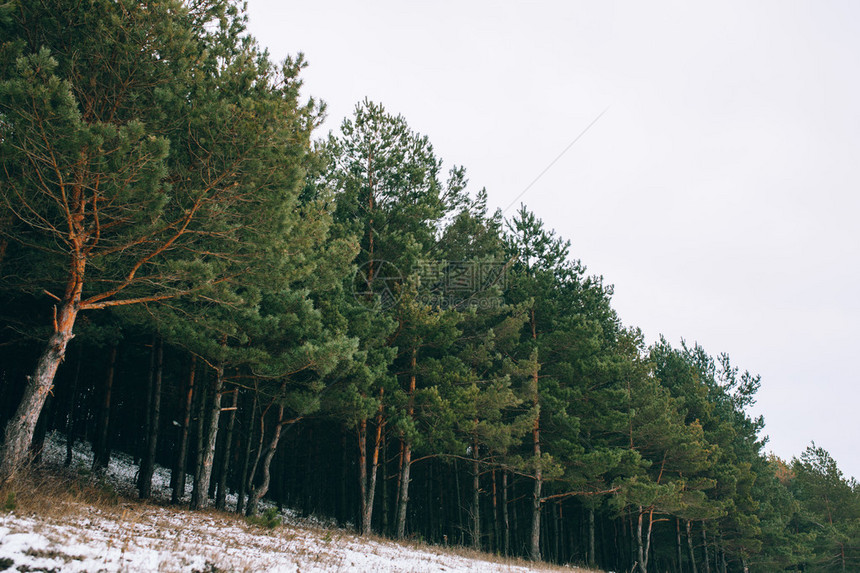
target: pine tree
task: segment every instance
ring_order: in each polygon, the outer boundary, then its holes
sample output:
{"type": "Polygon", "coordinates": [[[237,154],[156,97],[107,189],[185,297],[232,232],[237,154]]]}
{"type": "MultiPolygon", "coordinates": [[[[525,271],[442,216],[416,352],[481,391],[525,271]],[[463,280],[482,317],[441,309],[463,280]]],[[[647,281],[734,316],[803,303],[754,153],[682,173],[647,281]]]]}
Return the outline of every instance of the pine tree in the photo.
{"type": "Polygon", "coordinates": [[[125,6],[104,0],[83,4],[58,0],[48,3],[22,3],[13,15],[4,49],[9,56],[0,76],[0,114],[3,118],[0,156],[7,174],[0,185],[3,209],[15,222],[3,226],[4,240],[40,255],[14,287],[30,293],[44,293],[56,303],[51,336],[26,386],[20,406],[6,428],[0,479],[12,478],[24,460],[35,424],[72,336],[79,311],[166,300],[244,278],[255,271],[260,255],[277,250],[276,242],[288,236],[310,130],[316,121],[315,106],[300,106],[297,100],[300,60],[289,60],[278,70],[243,32],[245,18],[232,3],[219,0],[195,4],[192,11],[171,0],[125,6]]]}

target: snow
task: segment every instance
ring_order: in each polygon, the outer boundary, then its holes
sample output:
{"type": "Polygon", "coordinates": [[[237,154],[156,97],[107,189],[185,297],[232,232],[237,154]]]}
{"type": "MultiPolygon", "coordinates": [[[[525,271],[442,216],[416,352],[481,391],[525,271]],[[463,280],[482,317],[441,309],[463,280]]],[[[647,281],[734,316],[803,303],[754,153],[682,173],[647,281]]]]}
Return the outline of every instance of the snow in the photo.
{"type": "MultiPolygon", "coordinates": [[[[394,572],[527,572],[535,569],[520,562],[493,562],[454,553],[442,547],[404,545],[389,541],[361,538],[351,532],[324,524],[323,520],[302,520],[289,510],[280,515],[283,525],[270,529],[254,526],[233,514],[211,511],[194,512],[159,504],[169,498],[169,472],[157,467],[153,484],[156,503],[129,502],[119,498],[116,504],[90,505],[76,502],[58,501],[69,506],[40,515],[17,510],[0,515],[0,572],[40,571],[60,573],[85,572],[166,572],[211,573],[232,571],[301,573],[330,571],[347,572],[383,571],[394,572]]],[[[135,469],[129,456],[117,453],[104,476],[88,475],[89,455],[82,446],[75,451],[73,465],[79,473],[132,498],[135,469]]],[[[50,436],[43,454],[45,465],[59,467],[66,454],[61,436],[50,436]]],[[[545,570],[584,571],[566,567],[540,566],[545,570]]]]}

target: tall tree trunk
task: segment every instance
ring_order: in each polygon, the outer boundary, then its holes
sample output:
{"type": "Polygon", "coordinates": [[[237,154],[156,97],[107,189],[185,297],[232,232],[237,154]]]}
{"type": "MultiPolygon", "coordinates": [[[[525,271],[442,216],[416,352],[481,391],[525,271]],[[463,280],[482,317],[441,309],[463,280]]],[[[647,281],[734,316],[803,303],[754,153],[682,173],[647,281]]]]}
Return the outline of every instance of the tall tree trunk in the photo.
{"type": "Polygon", "coordinates": [[[708,549],[708,541],[706,532],[706,528],[704,522],[702,524],[702,534],[704,557],[704,569],[705,573],[710,573],[710,567],[708,549]]]}
{"type": "Polygon", "coordinates": [[[676,517],[676,539],[677,565],[679,573],[683,573],[683,569],[682,564],[683,564],[682,553],[681,530],[680,525],[680,519],[676,517]]]}
{"type": "Polygon", "coordinates": [[[367,453],[367,417],[362,417],[357,426],[357,435],[359,454],[359,496],[360,508],[359,525],[361,534],[366,535],[370,533],[370,526],[368,513],[372,513],[372,507],[368,509],[368,481],[367,476],[368,472],[367,453]]]}
{"type": "Polygon", "coordinates": [[[175,504],[185,496],[186,476],[186,471],[188,451],[189,432],[195,388],[195,380],[197,360],[197,356],[192,354],[191,359],[185,395],[185,400],[182,425],[180,431],[180,436],[177,456],[172,474],[171,484],[173,489],[172,493],[171,502],[175,504]]]}
{"type": "MultiPolygon", "coordinates": [[[[259,502],[268,491],[270,483],[270,469],[272,460],[277,450],[278,445],[284,425],[298,421],[294,420],[287,422],[283,421],[285,407],[283,401],[280,401],[277,412],[277,422],[275,425],[272,438],[267,447],[264,454],[261,467],[262,473],[262,479],[260,485],[252,488],[247,506],[246,513],[249,517],[255,515],[258,507],[259,502]]],[[[286,380],[281,385],[281,394],[283,395],[286,390],[286,380]]]]}
{"type": "Polygon", "coordinates": [[[254,421],[257,405],[257,392],[253,392],[252,403],[245,426],[246,429],[245,446],[243,457],[236,511],[237,514],[242,514],[245,506],[245,500],[248,489],[249,472],[250,460],[254,435],[254,430],[255,426],[254,421]]]}
{"type": "Polygon", "coordinates": [[[411,464],[411,443],[405,443],[404,448],[403,463],[400,481],[400,502],[398,508],[396,537],[399,539],[405,538],[405,526],[409,497],[409,487],[411,464]]]}
{"type": "Polygon", "coordinates": [[[498,553],[501,545],[501,539],[499,523],[498,492],[497,486],[496,469],[491,470],[492,497],[493,517],[493,539],[492,548],[494,552],[498,553]]]}
{"type": "Polygon", "coordinates": [[[360,431],[361,451],[360,457],[361,491],[362,500],[361,530],[362,535],[369,535],[372,531],[372,517],[376,490],[379,461],[382,439],[382,433],[384,428],[382,395],[384,390],[380,388],[380,401],[376,417],[375,436],[371,458],[370,476],[367,476],[366,436],[367,432],[367,421],[362,419],[360,431]]]}
{"type": "Polygon", "coordinates": [[[113,344],[109,356],[109,362],[103,392],[103,398],[97,437],[92,466],[92,471],[99,471],[108,467],[110,458],[110,445],[109,441],[110,437],[109,428],[110,420],[111,398],[117,353],[117,346],[113,344]]]}
{"type": "Polygon", "coordinates": [[[82,360],[82,352],[79,348],[71,392],[71,403],[68,415],[66,427],[66,457],[63,465],[67,467],[71,465],[73,457],[73,450],[75,439],[75,430],[77,413],[79,396],[78,386],[80,371],[82,360]]]}
{"type": "Polygon", "coordinates": [[[17,409],[6,425],[3,444],[0,450],[0,485],[13,479],[26,463],[29,449],[39,417],[48,395],[51,391],[57,370],[64,357],[68,343],[74,337],[73,330],[81,299],[85,262],[81,255],[72,258],[73,269],[62,302],[55,309],[53,332],[39,358],[33,374],[27,377],[22,398],[17,409]]]}
{"type": "MultiPolygon", "coordinates": [[[[403,444],[403,453],[400,482],[400,491],[397,521],[397,526],[396,537],[402,540],[405,536],[405,526],[409,496],[409,487],[410,477],[412,448],[411,439],[407,438],[403,444]]],[[[414,395],[416,387],[416,377],[417,347],[413,347],[412,350],[410,366],[411,366],[410,379],[408,392],[407,415],[411,419],[414,414],[414,395]]]]}
{"type": "Polygon", "coordinates": [[[531,386],[530,392],[532,396],[533,405],[535,412],[532,430],[533,448],[533,458],[535,465],[534,483],[532,505],[532,527],[530,543],[530,558],[535,561],[539,561],[541,557],[540,550],[542,467],[540,436],[540,414],[539,381],[538,373],[539,365],[538,358],[536,320],[534,307],[532,307],[530,320],[533,340],[535,344],[531,386]]]}
{"type": "Polygon", "coordinates": [[[216,497],[215,508],[219,510],[224,510],[226,505],[226,492],[228,472],[230,463],[231,447],[235,425],[236,411],[238,407],[238,387],[234,390],[232,404],[229,409],[228,421],[224,441],[224,448],[219,475],[218,487],[216,497]]]}
{"type": "Polygon", "coordinates": [[[163,340],[158,336],[153,349],[155,360],[155,368],[150,402],[152,407],[148,424],[149,433],[146,439],[147,447],[141,462],[138,487],[141,500],[151,497],[152,478],[154,471],[160,416],[160,407],[163,365],[163,340]]]}
{"type": "Polygon", "coordinates": [[[203,448],[199,474],[195,479],[194,489],[191,502],[191,509],[198,509],[205,508],[208,503],[208,491],[211,478],[221,410],[221,394],[224,382],[224,364],[219,364],[216,369],[212,390],[210,413],[208,423],[205,429],[203,448]]]}
{"type": "Polygon", "coordinates": [[[589,566],[593,568],[596,562],[595,539],[595,513],[594,508],[590,506],[588,510],[589,543],[588,560],[589,566]]]}
{"type": "Polygon", "coordinates": [[[390,492],[389,479],[390,479],[387,455],[388,449],[388,442],[386,433],[382,433],[382,439],[381,452],[382,460],[381,460],[383,472],[382,489],[383,498],[382,499],[382,532],[386,534],[390,534],[390,492]]]}
{"type": "Polygon", "coordinates": [[[692,533],[692,525],[690,521],[686,521],[686,528],[687,542],[689,551],[690,563],[692,573],[697,573],[697,569],[694,549],[692,533]]]}
{"type": "Polygon", "coordinates": [[[636,538],[638,558],[638,564],[640,573],[647,573],[648,554],[649,548],[643,541],[643,525],[644,511],[641,506],[639,510],[636,529],[636,538]]]}
{"type": "Polygon", "coordinates": [[[472,445],[472,472],[473,476],[472,485],[473,496],[472,503],[472,525],[471,530],[472,546],[476,549],[481,550],[481,532],[480,509],[480,469],[477,438],[474,438],[472,445]]]}
{"type": "Polygon", "coordinates": [[[348,474],[347,470],[349,464],[347,438],[348,435],[344,428],[341,431],[341,467],[340,465],[341,474],[339,496],[336,515],[339,523],[344,523],[347,519],[347,488],[348,474]]]}
{"type": "Polygon", "coordinates": [[[203,466],[203,462],[206,432],[206,412],[208,389],[208,384],[197,384],[196,401],[195,449],[195,455],[192,493],[189,507],[193,509],[195,502],[195,496],[199,496],[198,486],[203,466]]]}
{"type": "Polygon", "coordinates": [[[534,484],[532,498],[532,526],[530,544],[530,558],[535,561],[539,561],[541,557],[540,553],[541,517],[542,465],[541,459],[539,402],[537,390],[537,371],[536,368],[533,374],[534,396],[534,405],[537,412],[534,419],[532,432],[533,444],[533,457],[535,464],[534,484]]]}
{"type": "MultiPolygon", "coordinates": [[[[140,437],[142,438],[138,443],[135,452],[135,463],[139,464],[143,464],[148,450],[148,440],[150,433],[153,388],[155,383],[156,359],[156,350],[158,337],[157,334],[153,334],[151,343],[149,375],[147,381],[144,408],[142,414],[140,437]]],[[[138,477],[138,489],[140,486],[140,471],[138,477]]]]}
{"type": "Polygon", "coordinates": [[[510,525],[508,511],[508,475],[507,470],[503,469],[502,472],[502,503],[501,501],[502,509],[503,543],[503,551],[506,556],[510,554],[510,525]]]}

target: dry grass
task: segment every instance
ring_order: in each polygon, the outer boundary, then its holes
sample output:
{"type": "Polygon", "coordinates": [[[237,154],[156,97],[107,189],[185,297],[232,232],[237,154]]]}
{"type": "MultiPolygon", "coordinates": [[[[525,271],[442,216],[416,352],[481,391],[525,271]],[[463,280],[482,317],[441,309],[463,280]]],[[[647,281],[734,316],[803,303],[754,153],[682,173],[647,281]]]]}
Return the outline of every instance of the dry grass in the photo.
{"type": "MultiPolygon", "coordinates": [[[[42,523],[72,523],[94,515],[114,521],[117,527],[110,533],[108,545],[124,554],[132,548],[138,536],[137,529],[146,529],[148,537],[165,549],[180,545],[179,537],[168,527],[152,527],[157,512],[163,517],[165,512],[183,521],[190,520],[187,510],[151,502],[145,502],[120,494],[104,479],[87,471],[53,467],[49,471],[38,467],[29,469],[13,483],[0,488],[0,512],[7,514],[11,508],[16,515],[28,515],[36,518],[42,523]]],[[[237,514],[210,510],[194,512],[195,518],[204,520],[221,528],[236,528],[252,535],[258,547],[275,546],[327,570],[339,570],[349,567],[335,549],[347,545],[363,546],[369,554],[381,551],[380,546],[396,545],[436,556],[450,555],[465,559],[488,562],[508,567],[520,567],[533,571],[589,573],[586,569],[542,563],[480,552],[470,548],[432,545],[416,541],[398,543],[386,538],[371,536],[364,538],[346,530],[308,525],[286,524],[269,529],[251,524],[237,514]],[[309,537],[318,540],[312,544],[307,541],[309,537]]],[[[225,550],[230,547],[226,540],[219,540],[225,550]]],[[[200,538],[201,544],[210,544],[211,540],[200,538]]]]}
{"type": "Polygon", "coordinates": [[[0,497],[4,510],[37,515],[49,518],[62,519],[71,513],[75,513],[80,505],[89,505],[109,513],[118,512],[120,504],[141,503],[136,500],[125,499],[104,479],[89,472],[83,472],[67,469],[60,471],[53,468],[49,471],[37,466],[33,466],[21,471],[13,482],[7,483],[0,488],[0,497]]]}

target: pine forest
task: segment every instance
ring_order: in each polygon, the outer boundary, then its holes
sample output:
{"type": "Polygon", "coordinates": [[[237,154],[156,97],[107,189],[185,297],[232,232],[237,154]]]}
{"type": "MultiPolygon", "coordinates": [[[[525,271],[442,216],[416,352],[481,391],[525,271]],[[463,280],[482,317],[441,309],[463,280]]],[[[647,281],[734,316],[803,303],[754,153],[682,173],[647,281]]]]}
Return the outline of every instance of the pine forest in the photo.
{"type": "Polygon", "coordinates": [[[465,167],[443,165],[429,140],[379,102],[365,100],[326,138],[315,132],[326,112],[322,100],[302,98],[302,55],[277,63],[247,32],[243,5],[229,0],[13,0],[0,3],[0,423],[0,482],[11,483],[25,475],[49,432],[61,433],[67,445],[90,443],[96,475],[118,450],[135,456],[139,498],[150,497],[155,464],[170,468],[174,504],[225,510],[227,495],[237,496],[236,512],[254,516],[264,499],[309,514],[325,515],[360,534],[472,547],[493,553],[620,572],[860,571],[860,487],[815,443],[790,461],[765,454],[764,420],[748,413],[761,382],[758,376],[696,344],[664,340],[648,345],[639,329],[625,324],[612,308],[612,286],[590,273],[571,246],[523,204],[507,215],[488,209],[488,190],[470,188],[465,167]]]}

